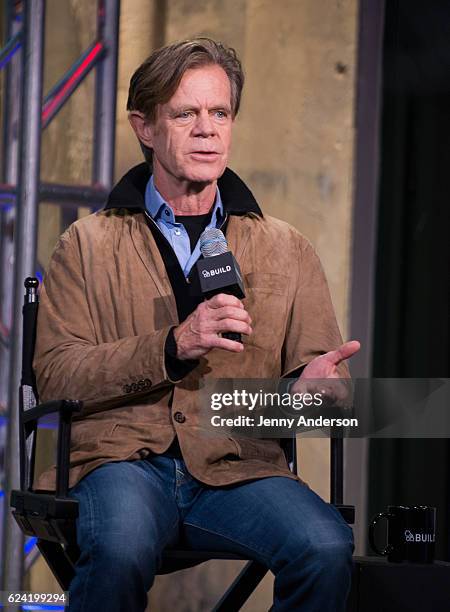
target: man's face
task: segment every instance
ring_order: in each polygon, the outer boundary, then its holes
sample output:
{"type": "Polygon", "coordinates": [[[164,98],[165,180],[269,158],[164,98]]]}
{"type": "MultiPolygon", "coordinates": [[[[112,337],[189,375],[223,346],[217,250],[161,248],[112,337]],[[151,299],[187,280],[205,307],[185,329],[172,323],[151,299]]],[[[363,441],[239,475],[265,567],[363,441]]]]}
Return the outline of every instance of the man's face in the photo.
{"type": "Polygon", "coordinates": [[[153,165],[156,184],[179,182],[211,183],[217,180],[225,170],[231,143],[231,134],[233,121],[231,111],[231,91],[229,79],[224,70],[219,65],[209,65],[186,71],[175,93],[168,102],[159,106],[155,122],[150,124],[151,136],[151,145],[153,149],[153,165]]]}

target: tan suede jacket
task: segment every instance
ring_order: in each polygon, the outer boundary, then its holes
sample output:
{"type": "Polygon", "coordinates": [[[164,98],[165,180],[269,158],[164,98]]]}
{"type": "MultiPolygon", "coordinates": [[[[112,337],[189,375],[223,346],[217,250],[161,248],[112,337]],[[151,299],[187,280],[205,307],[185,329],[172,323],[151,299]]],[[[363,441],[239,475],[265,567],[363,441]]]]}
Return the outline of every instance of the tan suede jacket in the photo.
{"type": "MultiPolygon", "coordinates": [[[[167,449],[177,434],[187,468],[199,480],[215,487],[267,476],[297,477],[289,471],[283,452],[277,440],[205,436],[198,414],[198,390],[203,378],[278,378],[308,363],[315,357],[337,347],[341,341],[325,277],[318,258],[310,244],[296,229],[277,219],[252,213],[230,214],[227,231],[228,243],[241,268],[246,290],[245,306],[252,319],[253,334],[244,338],[245,351],[237,354],[218,349],[212,349],[182,381],[170,380],[165,368],[165,341],[170,328],[179,323],[174,296],[165,267],[142,208],[143,199],[139,205],[100,211],[76,222],[61,236],[51,259],[41,290],[34,364],[41,401],[66,398],[83,400],[86,412],[73,422],[70,464],[70,487],[95,468],[106,462],[144,458],[150,452],[161,453],[167,449]]],[[[38,477],[35,490],[55,490],[55,466],[38,477]]]]}

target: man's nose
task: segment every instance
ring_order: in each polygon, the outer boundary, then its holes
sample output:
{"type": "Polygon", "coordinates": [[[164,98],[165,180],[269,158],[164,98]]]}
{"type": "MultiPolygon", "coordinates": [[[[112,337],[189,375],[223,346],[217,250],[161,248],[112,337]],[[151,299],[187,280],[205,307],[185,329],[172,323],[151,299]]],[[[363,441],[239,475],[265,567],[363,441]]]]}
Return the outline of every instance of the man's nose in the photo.
{"type": "Polygon", "coordinates": [[[214,123],[209,113],[207,112],[197,114],[197,116],[193,132],[195,136],[200,136],[207,137],[216,134],[216,128],[214,123]]]}

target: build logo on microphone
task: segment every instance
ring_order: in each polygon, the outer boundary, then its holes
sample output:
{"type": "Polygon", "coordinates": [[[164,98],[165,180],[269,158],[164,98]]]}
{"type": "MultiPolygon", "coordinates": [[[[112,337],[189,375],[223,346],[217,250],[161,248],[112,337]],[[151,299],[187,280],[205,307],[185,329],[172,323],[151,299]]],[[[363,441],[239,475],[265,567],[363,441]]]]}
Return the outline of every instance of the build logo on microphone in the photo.
{"type": "Polygon", "coordinates": [[[209,277],[218,275],[224,273],[231,272],[231,268],[232,269],[230,265],[226,265],[226,266],[214,269],[209,270],[204,270],[203,269],[202,274],[204,278],[209,278],[209,277]]]}

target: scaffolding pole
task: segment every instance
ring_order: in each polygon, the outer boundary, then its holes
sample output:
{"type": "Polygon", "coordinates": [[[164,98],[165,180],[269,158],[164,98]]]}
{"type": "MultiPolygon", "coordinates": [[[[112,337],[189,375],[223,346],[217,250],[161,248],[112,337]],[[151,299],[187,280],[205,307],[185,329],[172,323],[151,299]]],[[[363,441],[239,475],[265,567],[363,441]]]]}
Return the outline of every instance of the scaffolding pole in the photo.
{"type": "Polygon", "coordinates": [[[114,171],[116,104],[118,48],[120,0],[99,0],[97,19],[97,40],[103,40],[106,51],[106,55],[96,68],[94,131],[93,156],[93,184],[108,189],[112,186],[114,171]]]}
{"type": "MultiPolygon", "coordinates": [[[[18,392],[21,375],[23,282],[25,277],[34,275],[37,234],[37,215],[39,195],[41,128],[44,25],[45,0],[30,0],[25,3],[24,12],[22,64],[23,68],[23,90],[21,110],[21,131],[19,147],[19,161],[18,194],[16,210],[14,238],[14,281],[13,322],[11,338],[10,365],[8,392],[8,420],[5,461],[5,502],[9,507],[10,490],[20,487],[19,476],[19,413],[18,392]]],[[[2,579],[2,590],[21,590],[24,570],[24,537],[10,511],[5,511],[3,553],[4,567],[2,579]]]]}
{"type": "MultiPolygon", "coordinates": [[[[12,317],[12,295],[13,261],[13,237],[15,186],[14,192],[5,207],[0,200],[0,321],[6,342],[0,345],[0,399],[1,411],[7,406],[7,393],[9,373],[9,340],[12,317]]],[[[2,144],[2,182],[17,185],[19,122],[19,112],[17,101],[21,99],[21,86],[20,53],[16,53],[14,57],[10,56],[10,60],[4,68],[5,72],[3,106],[2,144]]],[[[11,1],[6,6],[6,36],[9,41],[19,36],[22,25],[17,16],[11,1]]]]}

